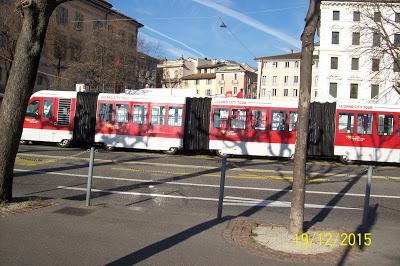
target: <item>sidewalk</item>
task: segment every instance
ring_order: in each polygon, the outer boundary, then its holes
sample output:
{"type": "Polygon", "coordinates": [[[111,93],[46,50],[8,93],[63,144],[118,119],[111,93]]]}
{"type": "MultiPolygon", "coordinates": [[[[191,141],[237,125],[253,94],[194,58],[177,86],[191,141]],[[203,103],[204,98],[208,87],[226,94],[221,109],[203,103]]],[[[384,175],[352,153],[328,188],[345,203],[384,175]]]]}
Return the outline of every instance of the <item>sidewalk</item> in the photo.
{"type": "MultiPolygon", "coordinates": [[[[139,207],[97,206],[87,208],[74,201],[57,200],[57,205],[36,210],[29,213],[18,214],[0,218],[0,265],[130,265],[137,263],[144,265],[292,265],[292,264],[256,256],[244,250],[232,245],[223,238],[223,232],[228,224],[228,220],[220,222],[209,216],[177,210],[173,212],[158,208],[145,210],[139,207]]],[[[374,246],[357,260],[353,261],[350,265],[398,265],[400,260],[398,242],[398,228],[382,227],[373,229],[373,244],[378,242],[380,246],[374,246]]]]}

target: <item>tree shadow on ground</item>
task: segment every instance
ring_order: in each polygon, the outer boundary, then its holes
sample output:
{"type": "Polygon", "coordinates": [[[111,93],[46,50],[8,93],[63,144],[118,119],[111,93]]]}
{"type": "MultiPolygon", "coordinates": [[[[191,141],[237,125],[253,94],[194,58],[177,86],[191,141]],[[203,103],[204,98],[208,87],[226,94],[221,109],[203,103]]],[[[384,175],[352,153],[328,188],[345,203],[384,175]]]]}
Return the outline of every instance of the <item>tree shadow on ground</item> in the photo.
{"type": "MultiPolygon", "coordinates": [[[[199,224],[191,227],[183,231],[140,249],[105,265],[132,265],[138,263],[159,253],[164,251],[197,235],[203,232],[208,230],[213,227],[234,219],[241,217],[248,217],[254,214],[267,206],[256,205],[235,216],[226,216],[221,219],[216,218],[199,224]]],[[[292,189],[291,185],[265,199],[266,201],[271,200],[276,200],[282,197],[292,189]]]]}

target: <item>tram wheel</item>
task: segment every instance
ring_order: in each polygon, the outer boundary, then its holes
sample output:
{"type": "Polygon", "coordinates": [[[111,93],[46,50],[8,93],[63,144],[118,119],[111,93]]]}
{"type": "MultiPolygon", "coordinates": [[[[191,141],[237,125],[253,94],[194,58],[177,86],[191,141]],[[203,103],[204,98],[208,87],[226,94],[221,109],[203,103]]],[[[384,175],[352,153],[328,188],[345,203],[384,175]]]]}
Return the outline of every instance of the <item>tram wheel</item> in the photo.
{"type": "Polygon", "coordinates": [[[216,155],[221,158],[226,158],[230,157],[230,155],[222,152],[221,150],[216,150],[216,155]]]}
{"type": "Polygon", "coordinates": [[[63,148],[67,148],[71,146],[72,141],[67,139],[65,139],[57,143],[57,146],[63,148]]]}
{"type": "Polygon", "coordinates": [[[20,140],[20,145],[26,145],[30,142],[25,140],[20,140]]]}
{"type": "Polygon", "coordinates": [[[178,153],[179,149],[175,147],[171,147],[169,150],[163,151],[164,153],[170,155],[174,155],[178,153]]]}
{"type": "Polygon", "coordinates": [[[350,165],[354,163],[355,162],[351,160],[347,157],[349,156],[340,156],[339,159],[340,162],[346,165],[350,165]]]}
{"type": "Polygon", "coordinates": [[[104,149],[108,151],[112,151],[115,150],[115,147],[113,146],[104,145],[104,149]]]}

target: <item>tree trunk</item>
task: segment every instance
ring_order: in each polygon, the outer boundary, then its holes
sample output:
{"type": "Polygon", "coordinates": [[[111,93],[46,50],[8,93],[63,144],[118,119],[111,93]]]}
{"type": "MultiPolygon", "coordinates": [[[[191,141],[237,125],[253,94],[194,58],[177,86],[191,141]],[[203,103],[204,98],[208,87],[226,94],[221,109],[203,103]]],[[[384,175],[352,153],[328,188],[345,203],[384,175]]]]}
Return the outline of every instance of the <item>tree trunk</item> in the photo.
{"type": "Polygon", "coordinates": [[[54,0],[32,0],[31,4],[21,9],[23,14],[22,28],[17,43],[13,62],[0,111],[0,137],[0,202],[10,202],[12,198],[13,169],[22,131],[24,118],[29,99],[32,94],[40,59],[41,52],[50,16],[55,8],[62,1],[54,0]]]}
{"type": "Polygon", "coordinates": [[[306,19],[305,27],[301,37],[302,43],[300,75],[300,89],[298,113],[298,118],[296,130],[296,140],[294,160],[293,179],[293,187],[290,218],[289,229],[289,233],[303,233],[305,191],[306,165],[307,157],[307,141],[309,122],[309,114],[311,94],[312,78],[313,53],[314,49],[314,38],[316,30],[318,26],[320,14],[320,0],[310,0],[310,4],[306,19]]]}

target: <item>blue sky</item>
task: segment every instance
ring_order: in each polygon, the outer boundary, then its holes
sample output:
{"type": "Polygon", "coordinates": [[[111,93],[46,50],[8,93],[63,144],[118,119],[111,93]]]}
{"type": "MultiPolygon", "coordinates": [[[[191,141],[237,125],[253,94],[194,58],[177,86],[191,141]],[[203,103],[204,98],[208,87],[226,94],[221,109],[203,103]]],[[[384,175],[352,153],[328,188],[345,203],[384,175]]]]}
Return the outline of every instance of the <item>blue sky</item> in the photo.
{"type": "Polygon", "coordinates": [[[181,56],[202,57],[217,59],[229,59],[255,66],[254,57],[286,53],[292,49],[296,51],[300,50],[300,36],[304,26],[304,19],[309,1],[305,0],[108,0],[118,10],[146,25],[139,30],[139,37],[159,47],[156,55],[173,59],[181,56]],[[226,24],[228,28],[221,28],[221,19],[226,24]]]}

